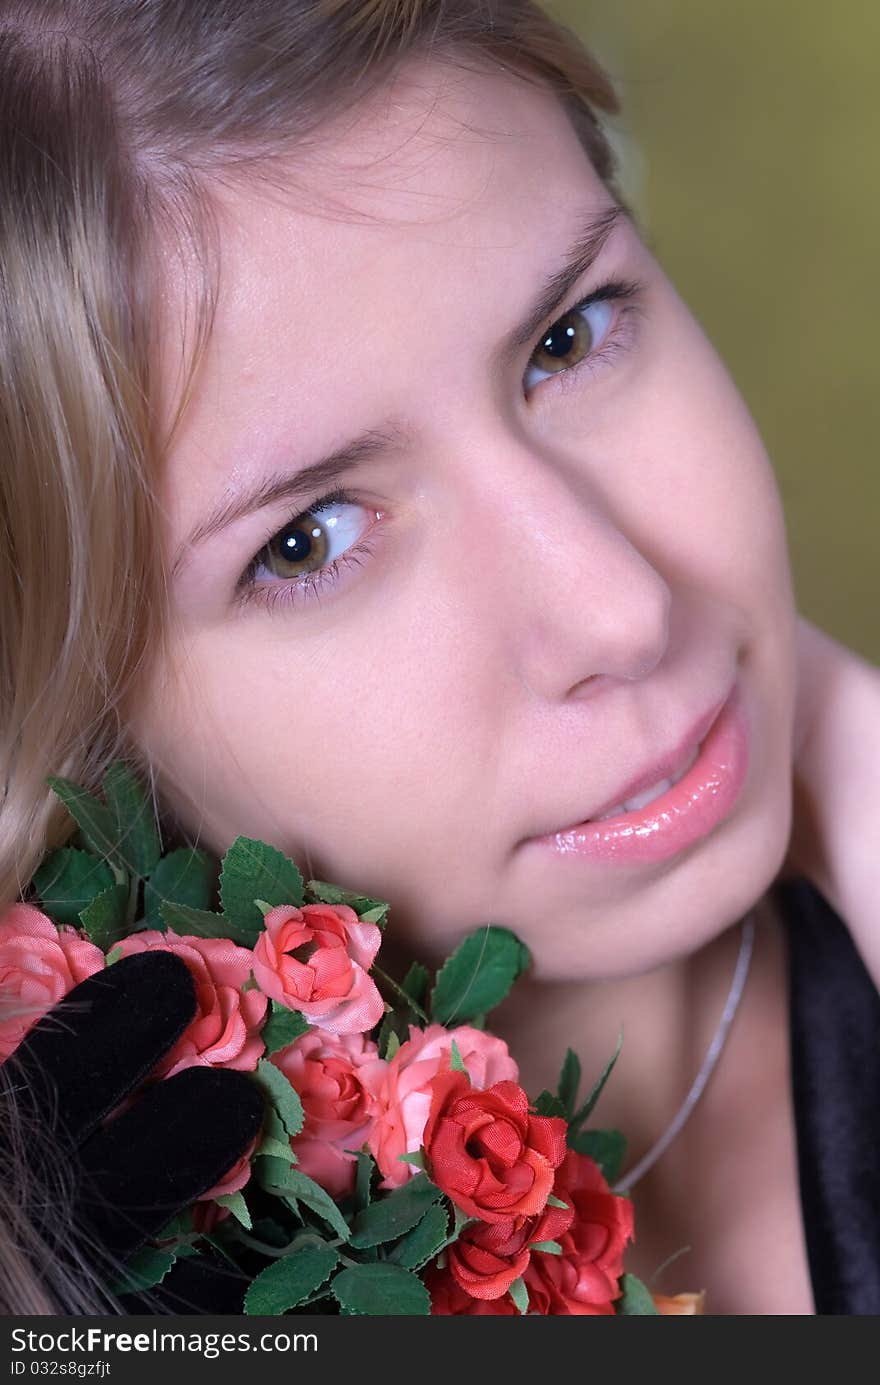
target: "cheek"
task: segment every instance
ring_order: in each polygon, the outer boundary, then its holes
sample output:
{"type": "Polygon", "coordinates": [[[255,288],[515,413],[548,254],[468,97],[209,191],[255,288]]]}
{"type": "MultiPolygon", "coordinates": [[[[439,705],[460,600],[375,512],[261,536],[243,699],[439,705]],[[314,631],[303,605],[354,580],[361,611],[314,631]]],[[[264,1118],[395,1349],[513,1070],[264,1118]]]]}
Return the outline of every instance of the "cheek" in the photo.
{"type": "Polygon", "coordinates": [[[620,522],[642,553],[676,585],[690,585],[748,615],[749,621],[790,618],[792,599],[784,520],[775,477],[758,431],[728,372],[692,317],[670,289],[663,338],[646,352],[626,440],[627,455],[619,461],[635,468],[640,481],[630,489],[620,522]]]}
{"type": "MultiPolygon", "coordinates": [[[[424,575],[387,600],[365,602],[356,617],[339,617],[338,634],[298,630],[295,613],[245,619],[201,633],[187,644],[186,662],[138,728],[142,743],[156,763],[163,794],[183,827],[218,855],[240,834],[267,840],[291,854],[308,873],[394,900],[399,910],[411,898],[416,913],[425,897],[450,898],[449,863],[473,860],[473,836],[492,812],[491,792],[498,779],[498,676],[479,657],[479,632],[453,624],[424,575]],[[477,674],[462,685],[461,669],[477,674]]],[[[484,852],[481,874],[490,877],[484,852]]]]}

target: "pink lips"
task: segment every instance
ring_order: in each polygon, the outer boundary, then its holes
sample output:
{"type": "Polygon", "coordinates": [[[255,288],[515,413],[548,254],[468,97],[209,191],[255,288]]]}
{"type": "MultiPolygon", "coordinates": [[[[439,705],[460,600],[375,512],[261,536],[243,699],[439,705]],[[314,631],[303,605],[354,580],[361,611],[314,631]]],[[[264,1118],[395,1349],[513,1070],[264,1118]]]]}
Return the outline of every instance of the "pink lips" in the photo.
{"type": "MultiPolygon", "coordinates": [[[[598,821],[594,819],[533,840],[533,844],[561,855],[622,864],[659,862],[668,859],[705,837],[731,813],[746,777],[749,754],[749,734],[745,716],[735,690],[718,714],[689,743],[703,740],[696,760],[682,779],[643,808],[598,821]]],[[[651,778],[642,777],[621,794],[621,800],[632,797],[675,772],[673,765],[664,763],[650,771],[651,778]]],[[[676,755],[679,766],[686,758],[688,746],[676,755]]]]}

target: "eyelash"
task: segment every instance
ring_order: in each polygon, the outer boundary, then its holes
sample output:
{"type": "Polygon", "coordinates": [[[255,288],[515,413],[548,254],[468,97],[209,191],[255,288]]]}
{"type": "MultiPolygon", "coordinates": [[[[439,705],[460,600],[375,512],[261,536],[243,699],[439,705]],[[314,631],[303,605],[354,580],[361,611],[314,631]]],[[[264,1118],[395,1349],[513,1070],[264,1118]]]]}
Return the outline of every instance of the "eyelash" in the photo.
{"type": "MultiPolygon", "coordinates": [[[[269,610],[305,599],[319,599],[322,592],[335,585],[344,567],[360,567],[375,552],[375,544],[366,536],[324,567],[298,578],[262,586],[256,579],[261,557],[269,541],[279,533],[307,515],[314,516],[336,504],[360,505],[359,499],[344,489],[337,489],[319,498],[306,509],[293,515],[279,528],[274,528],[246,567],[237,584],[237,598],[242,607],[256,601],[269,610]]],[[[559,386],[562,390],[576,386],[583,371],[594,371],[597,365],[613,358],[628,345],[623,328],[628,317],[639,310],[642,285],[633,281],[611,280],[600,286],[557,316],[540,335],[531,355],[560,320],[600,302],[618,301],[622,306],[601,347],[576,365],[557,374],[564,383],[559,386]]]]}

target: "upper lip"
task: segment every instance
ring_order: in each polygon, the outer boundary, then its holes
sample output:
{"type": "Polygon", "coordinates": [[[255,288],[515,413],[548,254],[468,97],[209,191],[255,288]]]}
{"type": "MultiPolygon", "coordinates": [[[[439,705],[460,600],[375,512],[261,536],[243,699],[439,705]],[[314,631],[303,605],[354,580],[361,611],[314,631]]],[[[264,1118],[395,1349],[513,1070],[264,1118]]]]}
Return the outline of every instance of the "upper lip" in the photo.
{"type": "Polygon", "coordinates": [[[556,832],[569,830],[573,826],[598,819],[611,809],[665,779],[674,777],[709,731],[729,697],[728,693],[697,718],[682,737],[665,753],[625,782],[587,815],[571,818],[565,826],[551,829],[556,832]]]}

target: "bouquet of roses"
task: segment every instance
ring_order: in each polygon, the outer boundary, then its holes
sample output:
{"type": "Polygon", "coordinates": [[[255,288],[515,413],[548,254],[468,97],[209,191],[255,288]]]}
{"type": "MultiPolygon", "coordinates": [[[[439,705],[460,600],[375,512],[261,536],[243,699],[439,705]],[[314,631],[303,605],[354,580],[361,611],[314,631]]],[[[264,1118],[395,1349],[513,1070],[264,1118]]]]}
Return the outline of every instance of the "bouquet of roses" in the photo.
{"type": "Polygon", "coordinates": [[[0,1062],[12,1053],[33,1023],[81,980],[133,953],[160,949],[178,954],[195,980],[198,1013],[145,1083],[146,1087],[193,1065],[233,1068],[252,1075],[265,1098],[262,1132],[234,1168],[129,1261],[116,1291],[141,1291],[159,1284],[178,1259],[210,1252],[236,1268],[247,1282],[241,1306],[244,1313],[489,1314],[633,1314],[701,1311],[698,1296],[654,1297],[622,1264],[634,1231],[632,1202],[610,1190],[624,1154],[620,1132],[586,1127],[621,1045],[580,1102],[581,1063],[571,1049],[565,1054],[557,1090],[528,1099],[507,1045],[485,1028],[486,1018],[529,964],[528,951],[508,929],[489,925],[468,936],[433,977],[416,961],[398,982],[376,965],[389,905],[316,879],[305,882],[293,861],[265,842],[239,837],[224,855],[219,874],[206,853],[184,847],[163,855],[154,813],[129,767],[117,760],[104,777],[101,800],[66,779],[49,780],[78,825],[72,844],[46,856],[23,899],[0,918],[0,989],[24,1002],[0,1023],[0,1062]]]}

